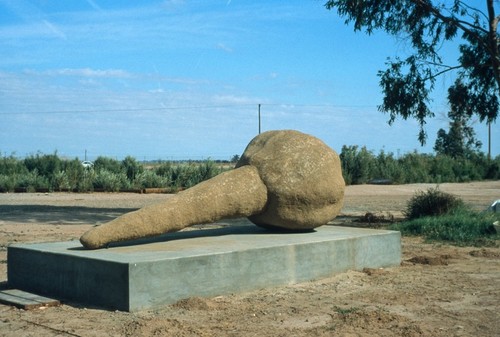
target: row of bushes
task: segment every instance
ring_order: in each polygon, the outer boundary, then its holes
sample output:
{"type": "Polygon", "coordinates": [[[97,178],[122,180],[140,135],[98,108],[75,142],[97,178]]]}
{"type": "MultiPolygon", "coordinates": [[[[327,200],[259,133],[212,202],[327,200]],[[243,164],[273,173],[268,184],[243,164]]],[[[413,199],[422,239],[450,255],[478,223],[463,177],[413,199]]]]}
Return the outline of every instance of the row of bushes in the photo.
{"type": "Polygon", "coordinates": [[[38,153],[21,160],[11,156],[0,158],[0,192],[29,191],[72,191],[79,192],[102,191],[112,192],[128,190],[141,190],[149,188],[161,188],[169,190],[177,190],[187,188],[212,177],[222,172],[223,168],[212,161],[176,163],[170,162],[158,163],[149,167],[139,162],[130,156],[121,161],[105,157],[100,157],[95,160],[92,167],[85,167],[78,158],[71,160],[60,159],[56,154],[47,155],[38,153]]]}
{"type": "MultiPolygon", "coordinates": [[[[151,165],[146,165],[129,156],[120,161],[106,157],[98,157],[91,168],[85,167],[78,158],[70,160],[62,159],[56,154],[38,154],[19,159],[12,155],[0,157],[0,192],[48,190],[46,191],[72,191],[85,192],[99,190],[105,191],[136,190],[150,188],[185,189],[216,175],[224,170],[220,164],[210,160],[199,162],[162,162],[151,165]]],[[[353,146],[343,146],[340,155],[344,177],[346,184],[387,183],[401,184],[410,183],[433,183],[479,181],[489,179],[500,179],[500,156],[490,160],[481,154],[474,154],[468,157],[454,158],[442,155],[436,155],[409,153],[397,158],[391,153],[381,152],[377,155],[363,147],[353,146]]]]}
{"type": "Polygon", "coordinates": [[[500,179],[500,155],[493,159],[488,159],[483,153],[474,153],[467,157],[454,158],[444,155],[438,155],[420,154],[415,152],[406,154],[396,159],[393,153],[386,153],[382,151],[377,155],[363,147],[353,146],[343,146],[340,155],[344,178],[347,184],[363,184],[373,182],[401,184],[414,183],[429,183],[462,182],[500,179]]]}

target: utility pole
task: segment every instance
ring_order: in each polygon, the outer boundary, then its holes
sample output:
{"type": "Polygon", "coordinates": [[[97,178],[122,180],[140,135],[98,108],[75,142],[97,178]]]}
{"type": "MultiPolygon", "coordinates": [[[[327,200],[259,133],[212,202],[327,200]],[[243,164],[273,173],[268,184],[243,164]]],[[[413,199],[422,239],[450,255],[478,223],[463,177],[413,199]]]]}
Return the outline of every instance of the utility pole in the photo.
{"type": "Polygon", "coordinates": [[[261,134],[261,104],[258,104],[258,134],[261,134]]]}

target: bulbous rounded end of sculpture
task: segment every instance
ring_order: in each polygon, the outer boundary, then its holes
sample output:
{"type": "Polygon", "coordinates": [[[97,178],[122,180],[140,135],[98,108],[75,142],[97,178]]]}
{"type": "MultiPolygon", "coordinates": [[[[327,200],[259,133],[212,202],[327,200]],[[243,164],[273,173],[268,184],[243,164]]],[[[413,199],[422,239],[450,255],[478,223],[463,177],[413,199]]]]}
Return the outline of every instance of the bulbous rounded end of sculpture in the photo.
{"type": "Polygon", "coordinates": [[[249,165],[255,166],[268,191],[268,200],[264,211],[249,217],[250,221],[261,227],[276,228],[281,228],[293,231],[311,230],[315,228],[326,224],[337,216],[342,207],[345,188],[345,183],[342,175],[340,159],[337,153],[316,137],[292,130],[280,130],[262,133],[253,139],[248,145],[236,166],[249,165]]]}

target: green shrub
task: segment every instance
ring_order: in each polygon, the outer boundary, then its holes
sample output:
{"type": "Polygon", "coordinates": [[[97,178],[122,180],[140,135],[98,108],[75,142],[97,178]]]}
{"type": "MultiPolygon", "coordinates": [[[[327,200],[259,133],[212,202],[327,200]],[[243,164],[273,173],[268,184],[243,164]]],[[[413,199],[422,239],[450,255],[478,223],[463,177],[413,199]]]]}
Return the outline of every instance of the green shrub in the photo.
{"type": "Polygon", "coordinates": [[[368,183],[374,179],[380,179],[390,181],[394,183],[432,183],[477,181],[488,179],[500,179],[500,156],[490,160],[482,153],[473,153],[466,157],[459,157],[455,158],[445,155],[438,155],[420,154],[416,151],[405,154],[396,159],[393,154],[382,151],[376,156],[364,147],[360,149],[356,146],[347,146],[343,145],[340,156],[344,179],[347,185],[368,183]]]}
{"type": "Polygon", "coordinates": [[[2,193],[9,192],[13,192],[16,186],[16,181],[15,176],[12,176],[4,174],[0,174],[0,192],[4,192],[2,193]]]}
{"type": "Polygon", "coordinates": [[[192,162],[187,165],[180,165],[173,168],[172,174],[172,178],[171,180],[174,186],[178,188],[188,188],[196,185],[199,181],[197,174],[195,165],[192,162]]]}
{"type": "Polygon", "coordinates": [[[197,183],[207,180],[221,173],[222,170],[211,160],[207,160],[202,163],[198,165],[197,176],[198,181],[197,183]]]}
{"type": "Polygon", "coordinates": [[[121,172],[123,168],[121,162],[117,160],[111,158],[99,156],[93,163],[94,163],[94,170],[97,171],[106,170],[113,173],[117,174],[121,172]]]}
{"type": "Polygon", "coordinates": [[[138,175],[137,175],[133,185],[137,188],[141,189],[146,188],[158,188],[167,187],[170,185],[170,181],[168,177],[166,177],[159,175],[154,171],[150,170],[146,170],[138,175]]]}
{"type": "Polygon", "coordinates": [[[442,241],[456,245],[491,246],[497,246],[499,236],[496,232],[493,226],[493,222],[500,219],[500,216],[493,213],[481,212],[476,212],[464,207],[458,207],[452,211],[440,216],[427,216],[395,224],[390,226],[391,229],[398,230],[403,234],[410,235],[420,235],[431,241],[442,241]]]}
{"type": "Polygon", "coordinates": [[[92,192],[94,189],[94,180],[96,175],[94,170],[83,170],[83,172],[81,178],[77,183],[77,184],[76,188],[78,192],[92,192]]]}
{"type": "Polygon", "coordinates": [[[455,196],[441,191],[437,188],[431,188],[424,192],[421,191],[416,193],[408,202],[404,214],[408,219],[414,219],[426,216],[437,216],[445,214],[463,206],[463,201],[455,196]]]}
{"type": "Polygon", "coordinates": [[[373,178],[371,175],[375,160],[374,155],[363,146],[358,152],[358,146],[346,146],[344,145],[339,156],[341,161],[342,170],[345,182],[349,185],[352,184],[362,184],[366,183],[373,178]]]}
{"type": "Polygon", "coordinates": [[[17,159],[12,155],[8,156],[0,157],[0,175],[13,176],[20,174],[26,173],[27,171],[26,167],[24,166],[23,162],[17,159]]]}
{"type": "Polygon", "coordinates": [[[398,161],[404,173],[403,183],[427,183],[432,182],[432,178],[429,173],[430,171],[430,156],[425,154],[418,154],[415,150],[415,152],[406,154],[401,158],[398,161]]]}
{"type": "Polygon", "coordinates": [[[391,229],[398,230],[407,235],[421,235],[428,240],[444,241],[450,243],[458,245],[496,245],[496,241],[499,237],[496,232],[493,226],[494,221],[499,220],[499,214],[483,212],[479,213],[471,210],[464,205],[463,201],[455,196],[441,191],[437,188],[431,188],[424,192],[418,192],[409,200],[405,213],[408,220],[403,222],[394,224],[390,226],[391,229]]]}
{"type": "Polygon", "coordinates": [[[127,156],[122,162],[121,164],[122,168],[126,175],[126,176],[130,182],[134,181],[137,175],[141,174],[144,170],[142,165],[137,162],[136,159],[130,156],[127,156]]]}
{"type": "MultiPolygon", "coordinates": [[[[13,155],[0,157],[0,192],[10,192],[19,188],[33,191],[38,189],[65,190],[84,192],[92,191],[95,187],[99,189],[116,190],[116,185],[120,185],[120,189],[127,189],[131,186],[140,188],[155,187],[168,187],[187,188],[213,177],[223,171],[214,161],[181,163],[163,162],[148,173],[143,164],[129,156],[122,161],[100,156],[94,162],[93,170],[84,168],[78,158],[67,160],[59,158],[56,153],[47,155],[38,153],[19,160],[13,155]],[[112,180],[105,184],[105,177],[112,180]],[[94,181],[99,174],[98,180],[94,181]]],[[[489,179],[500,179],[500,155],[493,159],[488,159],[485,154],[475,153],[466,157],[454,158],[442,155],[419,154],[415,152],[396,157],[391,153],[381,152],[376,156],[364,147],[343,145],[340,155],[343,174],[346,184],[363,184],[378,179],[394,183],[429,183],[458,182],[489,179]]]]}
{"type": "Polygon", "coordinates": [[[34,192],[41,189],[49,189],[49,183],[47,178],[38,174],[38,170],[34,168],[34,170],[25,174],[19,176],[16,185],[18,187],[26,189],[27,192],[34,192]]]}
{"type": "Polygon", "coordinates": [[[123,173],[114,173],[106,170],[102,170],[97,172],[93,181],[93,185],[94,189],[102,190],[108,192],[117,192],[123,189],[129,189],[130,185],[125,174],[123,173]]]}
{"type": "Polygon", "coordinates": [[[184,188],[188,188],[213,177],[221,173],[222,169],[217,166],[216,163],[210,160],[205,161],[200,163],[196,162],[190,162],[186,164],[177,164],[175,165],[169,162],[163,163],[154,170],[156,174],[168,180],[168,187],[184,188]]]}
{"type": "Polygon", "coordinates": [[[448,182],[455,182],[456,179],[453,167],[456,159],[446,155],[438,155],[433,158],[430,164],[429,174],[433,177],[433,182],[437,183],[448,182]]]}
{"type": "Polygon", "coordinates": [[[38,153],[36,155],[32,155],[24,159],[24,165],[30,173],[36,170],[38,175],[46,178],[50,181],[53,174],[61,169],[61,159],[57,155],[57,151],[53,154],[49,155],[38,153]]]}
{"type": "Polygon", "coordinates": [[[54,173],[52,181],[52,189],[58,191],[68,190],[70,189],[70,185],[68,177],[65,171],[59,171],[54,173]]]}
{"type": "Polygon", "coordinates": [[[371,175],[373,179],[380,179],[388,181],[392,183],[403,183],[404,181],[405,174],[402,167],[394,157],[395,156],[391,153],[386,154],[384,151],[381,151],[377,157],[374,165],[374,169],[371,175]]]}
{"type": "Polygon", "coordinates": [[[154,169],[154,170],[157,175],[171,179],[172,176],[173,166],[171,162],[165,162],[163,163],[162,163],[154,169]]]}
{"type": "Polygon", "coordinates": [[[490,179],[495,180],[500,179],[500,156],[498,156],[493,160],[489,161],[485,163],[486,168],[485,169],[485,175],[483,179],[490,179]]]}
{"type": "Polygon", "coordinates": [[[84,168],[78,158],[72,160],[64,161],[62,166],[66,176],[68,185],[68,189],[72,191],[77,190],[81,192],[90,191],[91,189],[93,177],[93,172],[84,168]]]}

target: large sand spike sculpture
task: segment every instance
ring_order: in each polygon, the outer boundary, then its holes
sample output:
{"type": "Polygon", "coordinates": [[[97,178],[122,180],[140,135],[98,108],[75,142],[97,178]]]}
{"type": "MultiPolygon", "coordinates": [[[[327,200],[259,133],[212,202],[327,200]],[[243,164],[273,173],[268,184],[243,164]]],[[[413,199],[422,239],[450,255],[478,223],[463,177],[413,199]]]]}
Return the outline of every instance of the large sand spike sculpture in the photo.
{"type": "Polygon", "coordinates": [[[266,132],[257,136],[249,143],[235,169],[221,174],[182,192],[161,203],[148,206],[136,211],[125,214],[107,223],[94,228],[85,233],[80,240],[85,248],[94,249],[105,247],[110,243],[158,235],[180,230],[191,225],[214,222],[224,218],[247,217],[255,224],[263,227],[280,228],[293,231],[309,230],[325,224],[337,216],[342,206],[345,186],[338,155],[318,138],[295,131],[284,130],[266,132]]]}

